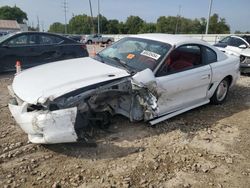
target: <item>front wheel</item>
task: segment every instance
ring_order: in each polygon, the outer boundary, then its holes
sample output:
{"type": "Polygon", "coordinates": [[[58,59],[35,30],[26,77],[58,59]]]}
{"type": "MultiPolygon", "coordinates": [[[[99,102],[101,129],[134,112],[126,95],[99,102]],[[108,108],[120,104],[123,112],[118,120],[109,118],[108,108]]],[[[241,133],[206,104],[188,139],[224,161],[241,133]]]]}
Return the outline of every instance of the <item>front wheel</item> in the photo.
{"type": "Polygon", "coordinates": [[[229,90],[229,80],[226,78],[224,78],[219,84],[210,100],[212,104],[217,104],[215,105],[221,104],[225,101],[229,90]]]}

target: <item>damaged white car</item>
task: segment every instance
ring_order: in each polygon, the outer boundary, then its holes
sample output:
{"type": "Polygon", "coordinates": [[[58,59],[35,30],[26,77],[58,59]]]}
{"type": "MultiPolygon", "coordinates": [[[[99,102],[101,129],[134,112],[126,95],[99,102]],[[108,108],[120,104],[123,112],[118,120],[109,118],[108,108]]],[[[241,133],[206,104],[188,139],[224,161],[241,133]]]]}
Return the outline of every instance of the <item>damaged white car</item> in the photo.
{"type": "Polygon", "coordinates": [[[148,122],[152,125],[199,106],[209,103],[221,104],[226,98],[230,87],[234,85],[239,76],[239,58],[225,54],[214,47],[203,41],[195,39],[165,34],[144,34],[124,38],[99,53],[93,58],[89,57],[60,61],[36,67],[22,72],[16,75],[11,86],[9,86],[9,91],[12,96],[8,107],[16,121],[27,134],[30,141],[34,143],[52,143],[73,142],[85,140],[89,130],[95,126],[108,127],[111,117],[116,114],[120,114],[129,118],[131,122],[140,121],[148,122]]]}

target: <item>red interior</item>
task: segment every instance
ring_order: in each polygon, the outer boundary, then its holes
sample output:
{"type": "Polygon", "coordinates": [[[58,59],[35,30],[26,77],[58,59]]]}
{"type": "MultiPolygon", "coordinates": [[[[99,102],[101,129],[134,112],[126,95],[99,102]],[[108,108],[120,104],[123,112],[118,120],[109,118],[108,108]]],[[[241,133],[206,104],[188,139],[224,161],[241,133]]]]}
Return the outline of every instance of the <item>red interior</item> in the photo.
{"type": "Polygon", "coordinates": [[[186,68],[190,68],[200,63],[200,55],[198,54],[182,51],[181,51],[176,50],[172,52],[169,57],[168,57],[166,62],[168,66],[168,70],[174,71],[178,71],[186,68]]]}

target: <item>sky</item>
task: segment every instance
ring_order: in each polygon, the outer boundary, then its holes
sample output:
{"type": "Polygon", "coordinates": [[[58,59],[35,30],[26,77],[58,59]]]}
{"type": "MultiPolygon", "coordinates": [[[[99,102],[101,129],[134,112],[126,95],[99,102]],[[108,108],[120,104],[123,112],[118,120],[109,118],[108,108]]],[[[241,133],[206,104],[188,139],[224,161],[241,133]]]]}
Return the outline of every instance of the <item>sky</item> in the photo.
{"type": "MultiPolygon", "coordinates": [[[[199,18],[203,17],[207,18],[210,0],[100,0],[100,13],[108,19],[117,19],[120,21],[126,21],[126,18],[131,15],[139,16],[144,20],[148,22],[156,22],[158,17],[163,16],[175,16],[178,14],[180,6],[180,15],[187,18],[199,18]]],[[[12,6],[16,5],[17,6],[27,13],[29,25],[37,26],[37,16],[40,22],[40,28],[44,28],[45,32],[51,23],[58,22],[64,23],[64,13],[63,4],[64,0],[0,0],[0,6],[6,6],[4,5],[12,6]]],[[[250,0],[213,0],[211,15],[215,13],[219,14],[220,17],[225,18],[227,23],[230,25],[232,34],[235,30],[246,31],[250,31],[250,13],[249,9],[250,5],[250,0]]],[[[84,14],[90,15],[89,0],[66,0],[68,9],[67,12],[67,20],[69,20],[73,15],[84,14]]],[[[92,0],[93,15],[96,16],[98,12],[97,4],[98,0],[92,0]]]]}

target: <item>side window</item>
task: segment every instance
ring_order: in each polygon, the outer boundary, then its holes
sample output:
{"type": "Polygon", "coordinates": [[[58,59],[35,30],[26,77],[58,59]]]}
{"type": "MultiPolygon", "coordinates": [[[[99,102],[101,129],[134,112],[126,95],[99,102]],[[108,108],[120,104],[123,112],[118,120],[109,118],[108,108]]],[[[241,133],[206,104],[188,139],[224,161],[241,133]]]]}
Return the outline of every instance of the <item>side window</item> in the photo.
{"type": "Polygon", "coordinates": [[[166,59],[159,71],[159,73],[157,73],[157,76],[163,76],[169,74],[180,72],[190,69],[198,67],[202,65],[201,49],[200,46],[193,44],[189,44],[191,45],[185,45],[181,46],[176,49],[172,51],[166,59]]]}
{"type": "Polygon", "coordinates": [[[63,40],[58,37],[46,35],[40,35],[40,44],[45,45],[56,44],[62,42],[62,41],[63,40]]]}
{"type": "Polygon", "coordinates": [[[239,47],[239,46],[244,44],[247,45],[244,41],[238,38],[234,38],[234,36],[231,41],[231,45],[230,43],[231,46],[239,47]]]}
{"type": "Polygon", "coordinates": [[[10,40],[8,43],[9,46],[23,46],[28,44],[28,35],[23,35],[16,37],[10,40]]]}
{"type": "Polygon", "coordinates": [[[223,38],[221,41],[220,39],[220,43],[224,43],[228,44],[229,40],[230,42],[230,37],[227,37],[223,38]]]}
{"type": "Polygon", "coordinates": [[[204,49],[205,53],[205,60],[207,64],[208,64],[212,63],[217,62],[217,56],[216,51],[215,53],[212,49],[205,47],[204,46],[205,50],[204,49]]]}
{"type": "Polygon", "coordinates": [[[28,44],[31,45],[39,44],[38,37],[38,35],[32,34],[30,36],[29,34],[28,44]]]}

